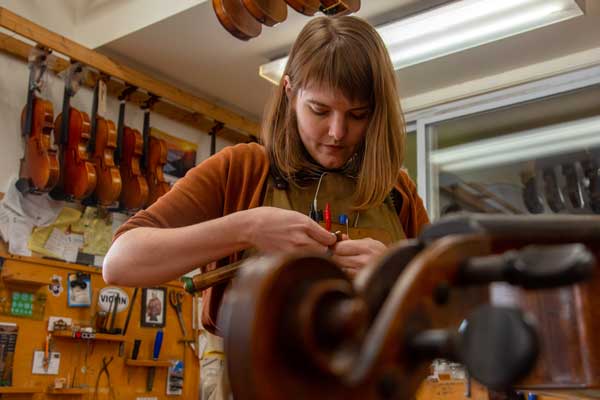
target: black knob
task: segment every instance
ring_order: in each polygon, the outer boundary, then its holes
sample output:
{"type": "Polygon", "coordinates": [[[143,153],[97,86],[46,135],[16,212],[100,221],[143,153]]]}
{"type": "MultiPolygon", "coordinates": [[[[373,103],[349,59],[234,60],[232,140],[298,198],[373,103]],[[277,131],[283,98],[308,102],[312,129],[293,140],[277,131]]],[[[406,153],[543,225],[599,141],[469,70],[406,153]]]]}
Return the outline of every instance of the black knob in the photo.
{"type": "Polygon", "coordinates": [[[583,244],[564,244],[566,245],[542,246],[528,246],[520,250],[509,251],[501,255],[471,258],[466,262],[461,271],[461,282],[467,284],[487,283],[495,281],[505,281],[529,289],[551,288],[578,283],[592,276],[596,263],[594,255],[583,244]]]}
{"type": "Polygon", "coordinates": [[[486,305],[479,308],[472,314],[461,328],[459,350],[460,358],[467,368],[471,376],[483,384],[495,390],[501,390],[509,388],[529,373],[533,367],[537,358],[539,348],[537,335],[532,321],[524,314],[520,310],[486,305]]]}

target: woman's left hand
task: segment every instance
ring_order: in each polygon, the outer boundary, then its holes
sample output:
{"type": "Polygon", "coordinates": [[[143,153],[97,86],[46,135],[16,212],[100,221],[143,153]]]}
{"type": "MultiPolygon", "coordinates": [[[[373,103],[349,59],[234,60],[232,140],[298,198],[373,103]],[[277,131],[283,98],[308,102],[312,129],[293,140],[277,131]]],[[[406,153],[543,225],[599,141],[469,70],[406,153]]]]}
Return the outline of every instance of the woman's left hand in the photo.
{"type": "Polygon", "coordinates": [[[338,264],[341,268],[353,278],[361,268],[375,260],[385,252],[387,248],[383,243],[371,238],[366,238],[354,240],[349,240],[346,235],[343,235],[343,240],[332,246],[332,260],[338,264]]]}

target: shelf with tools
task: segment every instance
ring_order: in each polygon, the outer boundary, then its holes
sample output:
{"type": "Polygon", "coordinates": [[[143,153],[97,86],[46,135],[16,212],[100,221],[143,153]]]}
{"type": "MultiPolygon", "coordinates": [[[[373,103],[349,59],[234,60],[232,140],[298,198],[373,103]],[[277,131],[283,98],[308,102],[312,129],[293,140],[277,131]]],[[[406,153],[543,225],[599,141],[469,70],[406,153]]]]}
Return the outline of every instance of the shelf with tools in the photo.
{"type": "Polygon", "coordinates": [[[0,394],[24,394],[22,395],[33,394],[42,393],[43,391],[44,390],[38,387],[24,387],[8,386],[6,387],[0,387],[0,394]]]}
{"type": "Polygon", "coordinates": [[[70,396],[68,395],[75,396],[82,395],[86,394],[90,392],[89,388],[64,388],[62,389],[50,388],[46,390],[46,394],[57,395],[64,396],[62,395],[70,396]]]}
{"type": "Polygon", "coordinates": [[[152,360],[146,359],[148,360],[136,359],[137,360],[131,359],[126,359],[124,364],[128,366],[141,367],[148,367],[167,368],[172,365],[170,360],[152,360]]]}
{"type": "Polygon", "coordinates": [[[120,335],[108,334],[98,333],[94,333],[92,337],[78,337],[74,336],[73,332],[69,331],[56,331],[52,333],[53,337],[59,338],[63,338],[77,340],[94,340],[98,341],[121,342],[125,342],[127,337],[120,335]]]}

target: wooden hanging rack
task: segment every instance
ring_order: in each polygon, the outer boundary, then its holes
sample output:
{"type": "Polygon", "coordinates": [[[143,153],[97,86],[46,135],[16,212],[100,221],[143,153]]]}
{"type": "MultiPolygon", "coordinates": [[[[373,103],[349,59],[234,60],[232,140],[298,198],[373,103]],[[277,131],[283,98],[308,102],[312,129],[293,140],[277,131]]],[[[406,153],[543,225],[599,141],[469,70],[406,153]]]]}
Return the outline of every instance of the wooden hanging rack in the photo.
{"type": "MultiPolygon", "coordinates": [[[[226,127],[219,132],[219,136],[236,143],[255,141],[259,133],[259,124],[222,107],[218,106],[166,83],[117,62],[108,57],[55,33],[20,16],[3,7],[0,7],[0,26],[39,44],[119,80],[111,79],[108,84],[108,93],[116,97],[124,88],[126,83],[157,95],[167,101],[160,101],[152,108],[154,112],[208,133],[214,125],[215,120],[223,122],[226,127]]],[[[30,53],[32,46],[17,38],[0,33],[0,49],[26,61],[30,53]]],[[[61,58],[51,55],[48,64],[49,70],[59,73],[68,67],[69,62],[61,58]]],[[[145,93],[137,91],[131,97],[130,101],[138,105],[144,103],[148,97],[145,93]]],[[[83,85],[93,88],[98,77],[96,73],[90,73],[83,85]]]]}

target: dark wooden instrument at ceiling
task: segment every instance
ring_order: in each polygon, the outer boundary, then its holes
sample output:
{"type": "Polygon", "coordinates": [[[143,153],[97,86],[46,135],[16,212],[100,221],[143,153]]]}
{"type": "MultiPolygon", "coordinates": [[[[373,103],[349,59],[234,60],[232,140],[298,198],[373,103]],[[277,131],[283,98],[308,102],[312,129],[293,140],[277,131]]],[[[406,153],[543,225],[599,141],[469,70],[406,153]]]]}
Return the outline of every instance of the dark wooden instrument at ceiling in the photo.
{"type": "Polygon", "coordinates": [[[213,8],[218,19],[222,26],[235,37],[241,40],[248,40],[261,34],[262,29],[261,25],[244,6],[240,0],[212,0],[213,8]]]}
{"type": "Polygon", "coordinates": [[[98,112],[99,93],[101,85],[108,77],[101,77],[96,84],[94,91],[93,103],[91,117],[91,137],[89,143],[89,152],[96,169],[97,181],[96,187],[94,193],[94,199],[98,205],[105,207],[112,205],[117,201],[120,195],[122,184],[120,173],[115,164],[114,157],[114,152],[117,146],[117,135],[114,122],[99,115],[98,112]]]}
{"type": "Polygon", "coordinates": [[[57,152],[53,147],[51,138],[54,116],[52,103],[37,96],[36,92],[40,91],[40,84],[46,69],[46,61],[49,51],[44,49],[34,48],[29,63],[30,68],[27,96],[27,102],[21,114],[21,122],[22,134],[25,144],[24,155],[20,162],[19,180],[17,182],[17,188],[23,193],[32,193],[47,192],[53,189],[58,182],[60,174],[60,167],[57,152]]]}
{"type": "Polygon", "coordinates": [[[296,11],[301,14],[309,16],[313,16],[316,12],[320,10],[321,4],[320,0],[285,0],[286,3],[296,11]]]}
{"type": "Polygon", "coordinates": [[[165,181],[163,171],[164,166],[167,160],[167,146],[165,141],[159,138],[150,136],[150,114],[153,104],[158,101],[158,97],[152,96],[142,105],[144,112],[143,138],[144,144],[144,154],[142,160],[145,176],[149,190],[149,194],[145,206],[147,207],[154,203],[159,198],[170,190],[170,185],[165,181]]]}
{"type": "Polygon", "coordinates": [[[320,9],[324,14],[329,15],[346,15],[357,12],[360,8],[361,5],[360,0],[321,0],[322,5],[320,9]]]}
{"type": "Polygon", "coordinates": [[[70,106],[70,99],[76,94],[82,78],[83,68],[79,63],[73,63],[65,75],[65,83],[62,113],[55,119],[54,130],[60,133],[55,139],[60,148],[61,172],[59,182],[51,193],[54,198],[68,200],[78,200],[83,199],[91,195],[95,188],[97,180],[95,167],[89,160],[87,148],[90,137],[90,119],[88,114],[70,106]]]}
{"type": "Polygon", "coordinates": [[[131,94],[137,89],[134,87],[127,87],[119,97],[120,103],[117,133],[117,148],[115,152],[115,158],[120,170],[122,185],[120,200],[120,208],[131,211],[141,209],[145,204],[148,197],[148,186],[146,180],[143,175],[140,165],[140,158],[143,153],[143,138],[139,130],[134,129],[125,125],[125,114],[126,102],[131,94]]]}
{"type": "Polygon", "coordinates": [[[556,215],[532,216],[478,215],[450,216],[427,228],[418,238],[402,242],[392,249],[375,265],[365,267],[353,282],[330,260],[318,256],[288,255],[266,256],[245,261],[254,264],[244,267],[225,297],[219,326],[224,335],[229,377],[234,397],[238,400],[261,399],[412,399],[426,375],[432,358],[444,358],[462,362],[473,378],[494,390],[518,388],[547,393],[557,390],[590,398],[600,398],[600,342],[596,339],[600,324],[600,274],[598,270],[600,251],[600,217],[556,215]]]}
{"type": "Polygon", "coordinates": [[[242,40],[247,40],[259,36],[262,30],[261,24],[273,26],[284,21],[287,17],[287,4],[298,12],[310,17],[319,11],[328,16],[347,15],[358,11],[361,5],[360,0],[247,0],[212,0],[213,8],[218,19],[222,26],[235,37],[242,40]]]}
{"type": "Polygon", "coordinates": [[[280,0],[242,0],[243,4],[256,20],[264,25],[273,26],[284,21],[287,17],[287,7],[284,1],[280,0]]]}

